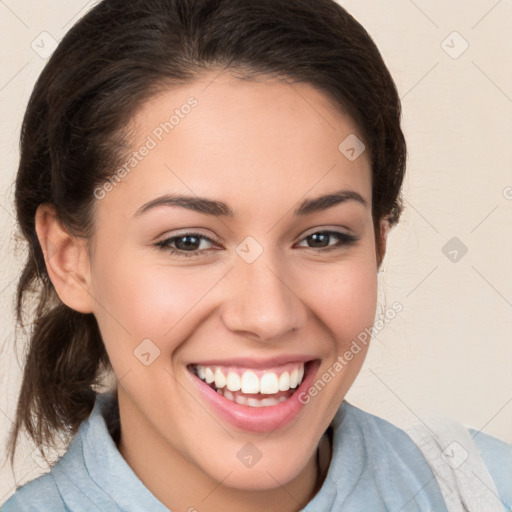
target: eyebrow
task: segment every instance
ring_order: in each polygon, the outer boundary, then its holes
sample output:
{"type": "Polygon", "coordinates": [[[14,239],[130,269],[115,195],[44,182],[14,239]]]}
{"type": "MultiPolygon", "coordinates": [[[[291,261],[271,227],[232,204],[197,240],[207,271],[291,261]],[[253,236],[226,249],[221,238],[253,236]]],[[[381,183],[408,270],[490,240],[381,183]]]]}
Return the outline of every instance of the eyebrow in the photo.
{"type": "MultiPolygon", "coordinates": [[[[148,202],[141,206],[134,214],[135,217],[139,216],[154,208],[162,206],[177,206],[192,210],[197,212],[215,216],[235,218],[234,212],[229,205],[223,202],[206,198],[194,196],[188,196],[180,194],[171,194],[162,196],[148,202]]],[[[367,201],[357,192],[350,190],[340,190],[335,192],[315,198],[304,200],[294,211],[294,216],[304,216],[322,211],[341,203],[352,201],[359,203],[367,208],[367,201]]]]}

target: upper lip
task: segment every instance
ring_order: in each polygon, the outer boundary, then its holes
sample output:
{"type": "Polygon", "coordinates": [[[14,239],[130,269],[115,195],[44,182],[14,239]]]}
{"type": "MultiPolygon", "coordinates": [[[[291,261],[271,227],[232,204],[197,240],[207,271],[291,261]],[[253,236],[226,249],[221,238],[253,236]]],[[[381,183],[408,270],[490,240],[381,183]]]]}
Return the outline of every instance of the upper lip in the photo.
{"type": "Polygon", "coordinates": [[[280,366],[290,363],[301,362],[307,363],[306,362],[314,360],[319,358],[310,355],[300,354],[294,355],[287,354],[265,359],[257,359],[253,357],[241,357],[226,359],[211,359],[195,362],[188,364],[194,366],[198,365],[203,366],[228,366],[261,369],[280,366]]]}

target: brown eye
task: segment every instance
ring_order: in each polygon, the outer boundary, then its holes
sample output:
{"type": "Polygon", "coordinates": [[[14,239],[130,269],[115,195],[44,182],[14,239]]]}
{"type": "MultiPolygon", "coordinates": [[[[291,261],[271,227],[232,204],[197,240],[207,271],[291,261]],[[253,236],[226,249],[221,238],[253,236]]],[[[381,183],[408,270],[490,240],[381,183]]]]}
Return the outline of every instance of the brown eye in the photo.
{"type": "Polygon", "coordinates": [[[209,250],[210,249],[199,249],[202,241],[205,241],[213,243],[213,241],[203,235],[195,233],[187,233],[185,234],[168,238],[155,244],[155,246],[163,250],[168,250],[171,254],[181,256],[194,256],[209,250]]]}
{"type": "Polygon", "coordinates": [[[346,233],[335,231],[319,231],[308,236],[302,239],[310,244],[307,248],[318,249],[323,249],[330,250],[338,247],[351,245],[360,239],[354,235],[350,235],[346,233]],[[338,243],[334,245],[328,242],[333,238],[337,239],[338,243]]]}

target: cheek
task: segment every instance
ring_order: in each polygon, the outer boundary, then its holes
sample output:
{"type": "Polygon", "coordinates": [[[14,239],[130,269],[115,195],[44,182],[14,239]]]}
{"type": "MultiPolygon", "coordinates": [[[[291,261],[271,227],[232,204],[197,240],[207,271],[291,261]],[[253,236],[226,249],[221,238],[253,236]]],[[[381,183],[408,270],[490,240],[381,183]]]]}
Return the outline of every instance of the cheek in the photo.
{"type": "Polygon", "coordinates": [[[118,251],[114,258],[108,254],[98,254],[97,260],[102,263],[95,267],[93,289],[98,306],[95,312],[105,344],[113,350],[118,348],[129,355],[145,339],[151,339],[161,351],[172,351],[190,326],[191,320],[207,299],[206,295],[218,279],[214,272],[206,272],[198,267],[194,268],[183,268],[148,264],[148,256],[141,256],[138,261],[132,254],[123,258],[123,251],[118,251]]]}
{"type": "Polygon", "coordinates": [[[362,332],[373,325],[376,310],[377,296],[377,274],[375,266],[370,259],[356,260],[355,257],[353,261],[347,261],[334,266],[330,271],[320,270],[313,274],[309,275],[303,286],[310,288],[311,308],[330,332],[337,345],[338,352],[343,351],[362,332]]]}

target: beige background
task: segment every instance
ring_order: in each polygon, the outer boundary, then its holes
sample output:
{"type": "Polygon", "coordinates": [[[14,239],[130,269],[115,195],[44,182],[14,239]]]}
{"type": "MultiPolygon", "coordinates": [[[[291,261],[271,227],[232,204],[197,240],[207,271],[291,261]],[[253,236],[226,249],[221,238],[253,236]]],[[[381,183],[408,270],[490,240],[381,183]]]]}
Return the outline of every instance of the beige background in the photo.
{"type": "MultiPolygon", "coordinates": [[[[342,0],[343,4],[375,39],[394,77],[403,101],[404,129],[409,147],[408,172],[405,185],[406,211],[401,225],[392,232],[381,278],[381,311],[398,300],[404,310],[377,335],[359,378],[346,398],[354,404],[405,428],[412,420],[432,414],[447,415],[512,443],[512,272],[510,268],[512,249],[512,10],[512,1],[417,0],[342,0]],[[454,236],[469,249],[467,254],[457,253],[458,262],[449,260],[457,255],[442,247],[454,236]]],[[[70,27],[93,3],[82,0],[5,0],[0,2],[0,151],[1,157],[0,190],[1,267],[0,280],[0,345],[6,343],[1,357],[0,430],[0,464],[4,462],[5,440],[14,415],[20,378],[20,362],[12,348],[14,329],[13,298],[23,250],[14,250],[13,185],[18,156],[17,147],[22,115],[33,84],[46,61],[31,48],[31,43],[44,31],[59,41],[70,27]]],[[[7,463],[0,471],[0,504],[14,491],[14,487],[46,471],[30,456],[34,447],[26,443],[16,461],[16,482],[7,463]]]]}

